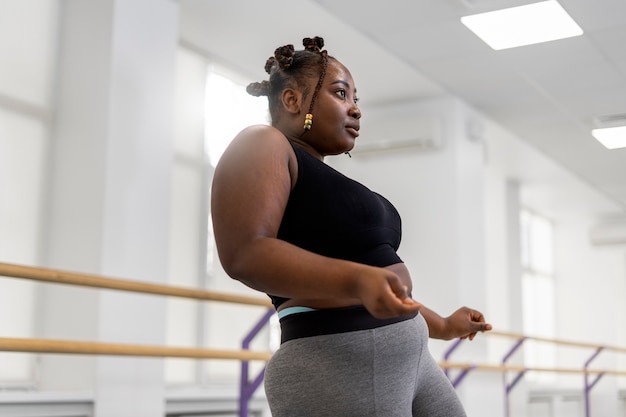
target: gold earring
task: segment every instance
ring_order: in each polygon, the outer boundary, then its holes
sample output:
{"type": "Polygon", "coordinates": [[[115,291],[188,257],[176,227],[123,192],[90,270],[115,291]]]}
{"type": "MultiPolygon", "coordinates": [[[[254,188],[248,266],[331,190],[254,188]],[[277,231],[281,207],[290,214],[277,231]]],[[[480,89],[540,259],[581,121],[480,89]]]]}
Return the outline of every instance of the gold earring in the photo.
{"type": "Polygon", "coordinates": [[[304,129],[305,131],[309,131],[311,129],[313,121],[312,122],[313,116],[311,113],[307,113],[305,117],[304,125],[304,129]]]}

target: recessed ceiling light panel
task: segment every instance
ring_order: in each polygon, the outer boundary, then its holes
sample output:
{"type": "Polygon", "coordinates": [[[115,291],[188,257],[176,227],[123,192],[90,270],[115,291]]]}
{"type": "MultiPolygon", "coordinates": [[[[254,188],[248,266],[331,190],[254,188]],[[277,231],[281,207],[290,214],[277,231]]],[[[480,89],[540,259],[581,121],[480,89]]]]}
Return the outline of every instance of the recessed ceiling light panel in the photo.
{"type": "Polygon", "coordinates": [[[556,0],[550,0],[537,3],[462,17],[461,22],[492,48],[498,50],[540,43],[581,35],[583,31],[556,0]]]}
{"type": "Polygon", "coordinates": [[[626,126],[616,126],[618,127],[613,127],[593,129],[591,133],[594,137],[608,149],[626,148],[626,126]]]}

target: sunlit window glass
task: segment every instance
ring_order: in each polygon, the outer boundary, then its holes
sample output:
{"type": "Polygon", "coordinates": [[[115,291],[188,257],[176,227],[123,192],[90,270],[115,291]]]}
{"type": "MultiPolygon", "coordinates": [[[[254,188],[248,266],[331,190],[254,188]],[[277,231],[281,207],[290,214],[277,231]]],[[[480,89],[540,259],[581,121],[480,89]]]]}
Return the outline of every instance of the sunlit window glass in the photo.
{"type": "Polygon", "coordinates": [[[250,96],[245,89],[245,85],[237,83],[231,79],[210,70],[207,77],[206,90],[205,112],[206,128],[205,126],[206,147],[210,164],[214,167],[230,142],[243,128],[255,124],[268,124],[268,103],[266,98],[250,96]]]}
{"type": "MultiPolygon", "coordinates": [[[[523,324],[524,333],[531,336],[555,338],[555,290],[554,267],[554,229],[551,221],[534,213],[523,211],[520,216],[521,260],[523,269],[522,284],[523,324]]],[[[528,367],[550,368],[556,366],[556,348],[553,343],[529,341],[525,343],[524,356],[525,362],[528,367]]],[[[528,378],[537,382],[551,382],[554,378],[554,374],[548,373],[529,374],[528,378]]]]}
{"type": "Polygon", "coordinates": [[[530,252],[530,267],[538,272],[551,275],[553,272],[553,230],[552,225],[547,219],[537,216],[533,216],[533,220],[530,225],[530,230],[532,242],[529,248],[530,252]]]}

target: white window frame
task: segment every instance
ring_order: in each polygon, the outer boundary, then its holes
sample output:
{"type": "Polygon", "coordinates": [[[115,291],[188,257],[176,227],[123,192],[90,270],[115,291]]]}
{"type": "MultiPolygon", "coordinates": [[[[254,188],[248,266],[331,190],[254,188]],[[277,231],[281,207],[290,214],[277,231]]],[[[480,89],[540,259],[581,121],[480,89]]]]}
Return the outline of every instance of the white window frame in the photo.
{"type": "MultiPolygon", "coordinates": [[[[555,259],[554,240],[555,228],[553,222],[547,218],[527,209],[523,209],[520,214],[522,285],[523,329],[525,335],[547,338],[554,338],[556,330],[556,284],[554,263],[555,259]]],[[[524,347],[524,362],[527,367],[553,368],[556,366],[557,348],[555,344],[546,342],[527,340],[524,347]]],[[[527,379],[537,383],[552,383],[556,377],[554,373],[542,372],[536,373],[530,372],[527,379]]]]}

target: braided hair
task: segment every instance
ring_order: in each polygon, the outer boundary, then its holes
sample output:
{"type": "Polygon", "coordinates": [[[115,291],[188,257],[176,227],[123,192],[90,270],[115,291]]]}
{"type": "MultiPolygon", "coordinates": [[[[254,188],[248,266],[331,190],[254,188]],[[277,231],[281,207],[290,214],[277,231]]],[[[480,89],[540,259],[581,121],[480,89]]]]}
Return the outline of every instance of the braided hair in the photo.
{"type": "Polygon", "coordinates": [[[304,50],[296,51],[293,45],[285,45],[276,49],[273,56],[268,58],[265,65],[265,71],[270,75],[269,81],[253,82],[247,86],[247,92],[254,96],[268,96],[270,115],[273,121],[277,120],[281,92],[288,87],[296,87],[302,92],[304,100],[310,93],[310,79],[318,78],[312,97],[304,128],[306,132],[310,128],[312,121],[312,111],[319,91],[323,83],[328,65],[328,59],[335,59],[328,55],[326,50],[322,50],[325,41],[321,37],[303,38],[304,50]]]}

